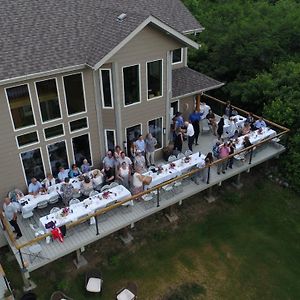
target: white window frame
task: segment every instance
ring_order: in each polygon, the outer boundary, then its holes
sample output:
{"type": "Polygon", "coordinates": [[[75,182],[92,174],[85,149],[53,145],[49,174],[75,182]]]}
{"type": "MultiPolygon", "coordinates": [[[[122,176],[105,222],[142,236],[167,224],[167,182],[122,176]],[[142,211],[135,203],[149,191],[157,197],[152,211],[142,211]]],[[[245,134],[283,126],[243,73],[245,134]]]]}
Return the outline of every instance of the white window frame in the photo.
{"type": "Polygon", "coordinates": [[[64,95],[64,99],[66,111],[68,117],[72,117],[81,115],[85,113],[87,113],[87,105],[86,100],[85,83],[84,76],[83,72],[73,72],[75,73],[68,74],[61,77],[63,90],[64,95]],[[85,110],[81,112],[72,114],[69,114],[67,102],[66,94],[65,90],[64,77],[66,77],[74,75],[79,75],[77,74],[81,74],[82,82],[83,94],[85,110]]]}
{"type": "Polygon", "coordinates": [[[175,49],[172,51],[172,65],[180,64],[183,63],[183,54],[184,56],[183,49],[185,48],[180,48],[181,50],[181,60],[178,62],[173,63],[173,51],[177,50],[179,48],[175,49]]]}
{"type": "Polygon", "coordinates": [[[61,138],[61,137],[65,136],[65,132],[64,123],[59,123],[61,124],[51,125],[53,126],[48,126],[44,128],[43,129],[44,140],[47,141],[51,141],[57,138],[61,138]],[[53,137],[49,138],[46,138],[45,129],[52,128],[50,127],[60,126],[58,125],[62,125],[63,130],[63,134],[53,137]]]}
{"type": "Polygon", "coordinates": [[[40,140],[39,135],[37,130],[34,130],[34,131],[23,133],[19,135],[17,135],[15,136],[17,148],[19,149],[23,149],[29,147],[40,143],[40,140]],[[16,139],[20,136],[32,133],[35,132],[36,132],[38,141],[36,142],[35,142],[21,146],[19,146],[18,139],[16,139]]]}
{"type": "Polygon", "coordinates": [[[159,58],[154,60],[148,61],[146,63],[146,95],[147,101],[151,101],[157,99],[162,98],[164,94],[163,90],[164,88],[163,82],[164,80],[164,68],[163,66],[164,62],[163,58],[159,58]],[[149,91],[148,84],[148,63],[155,62],[157,61],[161,61],[161,94],[162,95],[151,98],[148,98],[148,89],[149,91]]]}
{"type": "Polygon", "coordinates": [[[147,121],[147,125],[148,133],[150,132],[149,127],[149,122],[154,120],[159,119],[161,118],[162,120],[162,134],[161,132],[162,138],[162,143],[160,148],[155,149],[155,151],[161,150],[164,146],[163,147],[164,143],[164,135],[163,131],[164,127],[164,120],[163,116],[158,116],[160,117],[153,118],[147,121]]]}
{"type": "Polygon", "coordinates": [[[101,68],[100,70],[99,68],[100,85],[101,96],[102,102],[102,107],[105,109],[114,109],[114,99],[113,92],[112,75],[112,70],[109,68],[101,68]],[[111,98],[111,106],[105,106],[104,95],[103,88],[102,71],[109,71],[110,88],[111,98]]]}
{"type": "Polygon", "coordinates": [[[129,107],[135,105],[140,104],[142,100],[141,82],[141,65],[140,63],[138,64],[134,64],[130,65],[122,66],[122,83],[123,99],[123,103],[124,107],[129,107]],[[138,75],[139,73],[139,99],[140,97],[139,102],[137,102],[127,105],[125,103],[125,94],[124,77],[124,68],[130,67],[134,67],[132,66],[138,66],[139,70],[138,75]]]}
{"type": "Polygon", "coordinates": [[[9,113],[12,124],[12,125],[14,132],[18,132],[24,130],[35,127],[36,125],[36,119],[35,112],[33,107],[31,91],[30,92],[30,87],[29,83],[25,83],[23,84],[19,84],[11,86],[5,88],[5,94],[7,102],[9,113]],[[7,89],[14,88],[14,87],[23,86],[21,85],[26,85],[28,90],[30,101],[33,117],[34,124],[24,127],[16,129],[15,126],[12,115],[9,101],[7,93],[7,89]]]}
{"type": "MultiPolygon", "coordinates": [[[[125,127],[125,139],[127,144],[127,130],[128,128],[140,125],[141,129],[141,133],[143,136],[143,127],[142,123],[136,123],[136,124],[125,127]]],[[[128,151],[128,144],[127,146],[127,153],[128,151]]]]}
{"type": "MultiPolygon", "coordinates": [[[[71,137],[71,144],[73,160],[73,163],[75,163],[75,156],[73,144],[73,138],[79,137],[84,135],[88,135],[89,144],[91,160],[91,166],[92,168],[94,164],[93,163],[93,158],[92,147],[90,135],[90,132],[85,132],[87,133],[82,133],[75,135],[71,137]]],[[[77,166],[80,167],[82,166],[77,166]]]]}
{"type": "Polygon", "coordinates": [[[52,169],[50,159],[49,157],[48,146],[52,145],[56,143],[63,142],[65,142],[66,152],[67,156],[68,164],[67,168],[64,169],[69,169],[70,167],[70,162],[69,151],[66,139],[62,139],[64,140],[53,141],[53,142],[48,144],[45,146],[46,150],[48,163],[49,167],[49,169],[51,172],[52,174],[52,169]]]}
{"type": "Polygon", "coordinates": [[[42,124],[46,124],[57,121],[62,120],[63,116],[61,104],[61,98],[58,87],[58,81],[56,77],[46,79],[37,81],[34,82],[35,91],[38,102],[38,108],[40,115],[41,122],[42,124]],[[59,118],[54,119],[46,121],[43,121],[42,116],[42,114],[40,104],[40,100],[39,98],[36,84],[40,82],[51,80],[52,80],[54,79],[56,83],[56,87],[58,99],[59,104],[60,112],[61,117],[59,118]]]}
{"type": "Polygon", "coordinates": [[[68,125],[70,134],[76,133],[79,132],[86,130],[90,129],[89,128],[89,123],[88,118],[87,116],[83,116],[83,117],[73,120],[69,120],[68,125]],[[71,127],[70,123],[76,121],[83,119],[85,118],[87,121],[87,127],[78,129],[72,131],[71,128],[71,127]]]}
{"type": "Polygon", "coordinates": [[[117,145],[116,140],[116,130],[114,129],[104,129],[105,146],[105,151],[108,151],[108,146],[107,133],[108,131],[112,131],[114,135],[114,140],[115,146],[117,145]]]}
{"type": "MultiPolygon", "coordinates": [[[[21,154],[31,151],[33,151],[39,149],[40,151],[44,172],[45,177],[47,173],[46,170],[43,156],[42,149],[41,147],[36,147],[38,148],[28,149],[19,153],[19,156],[24,178],[26,186],[28,187],[27,178],[26,180],[26,175],[23,163],[21,154]]],[[[50,169],[51,171],[51,168],[50,169]]]]}

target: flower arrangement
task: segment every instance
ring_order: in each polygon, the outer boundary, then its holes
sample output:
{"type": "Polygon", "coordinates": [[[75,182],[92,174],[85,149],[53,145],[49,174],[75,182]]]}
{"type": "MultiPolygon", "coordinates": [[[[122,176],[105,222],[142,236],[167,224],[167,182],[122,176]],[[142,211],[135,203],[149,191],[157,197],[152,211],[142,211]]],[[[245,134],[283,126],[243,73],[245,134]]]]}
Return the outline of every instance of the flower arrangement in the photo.
{"type": "Polygon", "coordinates": [[[188,156],[184,158],[184,162],[186,163],[190,162],[191,158],[191,157],[188,156]]]}
{"type": "Polygon", "coordinates": [[[173,162],[169,164],[169,168],[172,169],[174,169],[176,167],[175,162],[174,164],[173,162]]]}
{"type": "Polygon", "coordinates": [[[109,191],[105,191],[105,193],[104,191],[102,195],[104,199],[107,199],[109,196],[110,192],[109,191]]]}
{"type": "Polygon", "coordinates": [[[161,174],[163,172],[163,168],[160,164],[157,168],[158,170],[157,169],[157,174],[161,174]]]}
{"type": "Polygon", "coordinates": [[[66,207],[62,209],[61,216],[64,217],[68,215],[69,213],[69,207],[66,207]]]}

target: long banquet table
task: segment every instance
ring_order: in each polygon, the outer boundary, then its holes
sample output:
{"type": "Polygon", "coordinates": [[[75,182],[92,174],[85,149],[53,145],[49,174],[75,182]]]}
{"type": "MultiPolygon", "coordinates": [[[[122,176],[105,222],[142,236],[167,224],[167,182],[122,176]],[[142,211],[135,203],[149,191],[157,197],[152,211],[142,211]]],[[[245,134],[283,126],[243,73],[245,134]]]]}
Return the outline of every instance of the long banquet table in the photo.
{"type": "MultiPolygon", "coordinates": [[[[38,195],[34,196],[29,194],[19,199],[19,202],[21,206],[21,211],[24,213],[32,211],[37,207],[39,203],[46,201],[49,201],[51,197],[54,197],[61,194],[60,188],[63,183],[57,183],[49,188],[47,193],[39,193],[38,195]]],[[[81,181],[80,181],[78,177],[74,178],[70,178],[70,183],[73,185],[74,189],[80,190],[81,181]]],[[[89,172],[89,177],[91,174],[91,172],[89,172]]]]}
{"type": "Polygon", "coordinates": [[[145,190],[153,187],[162,183],[166,181],[174,178],[183,174],[187,172],[193,167],[199,164],[199,163],[203,163],[205,157],[202,153],[199,157],[199,152],[198,152],[189,156],[190,158],[189,162],[185,162],[184,159],[179,159],[173,162],[162,165],[162,172],[160,173],[150,171],[143,173],[144,176],[148,176],[152,177],[152,181],[149,185],[145,185],[145,190]],[[173,164],[176,166],[172,167],[171,168],[171,164],[173,164]]]}
{"type": "Polygon", "coordinates": [[[40,223],[46,230],[46,224],[52,221],[55,223],[56,227],[62,226],[71,222],[73,222],[89,214],[93,213],[97,210],[104,208],[111,204],[122,201],[131,196],[130,190],[129,192],[124,186],[120,185],[115,187],[108,190],[109,193],[107,197],[102,196],[105,192],[99,194],[88,198],[79,203],[69,206],[69,213],[62,217],[63,209],[55,213],[49,214],[40,218],[40,223]]]}

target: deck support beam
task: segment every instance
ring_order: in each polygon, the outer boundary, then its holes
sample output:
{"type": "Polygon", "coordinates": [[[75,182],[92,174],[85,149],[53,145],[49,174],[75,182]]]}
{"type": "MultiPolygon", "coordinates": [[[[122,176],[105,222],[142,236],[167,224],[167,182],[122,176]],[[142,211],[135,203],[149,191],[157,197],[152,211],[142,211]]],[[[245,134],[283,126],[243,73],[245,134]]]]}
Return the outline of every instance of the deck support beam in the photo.
{"type": "MultiPolygon", "coordinates": [[[[130,234],[128,226],[126,227],[125,228],[121,230],[121,232],[120,236],[119,236],[121,240],[124,244],[124,245],[128,245],[131,244],[131,243],[134,239],[132,235],[130,234]]],[[[132,224],[135,224],[133,223],[129,226],[132,226],[132,224]]],[[[130,227],[132,228],[134,227],[130,227]]]]}
{"type": "Polygon", "coordinates": [[[23,291],[25,292],[33,290],[35,287],[36,289],[36,284],[31,280],[30,279],[30,275],[29,271],[25,268],[24,268],[22,269],[21,270],[21,275],[23,282],[24,286],[23,284],[23,291]]]}
{"type": "Polygon", "coordinates": [[[88,263],[88,262],[81,253],[81,249],[77,249],[76,252],[76,259],[73,260],[73,262],[78,270],[80,268],[87,265],[88,263]]]}
{"type": "Polygon", "coordinates": [[[165,215],[169,222],[172,223],[176,222],[179,218],[177,214],[175,213],[175,209],[174,205],[172,205],[166,209],[167,213],[165,215]]]}
{"type": "Polygon", "coordinates": [[[241,173],[239,173],[236,178],[236,181],[231,184],[235,187],[235,188],[239,190],[243,187],[243,183],[241,181],[241,173]]]}
{"type": "Polygon", "coordinates": [[[205,196],[206,201],[209,203],[211,203],[215,201],[216,199],[213,195],[212,191],[212,187],[210,187],[208,188],[208,192],[207,196],[205,196]]]}

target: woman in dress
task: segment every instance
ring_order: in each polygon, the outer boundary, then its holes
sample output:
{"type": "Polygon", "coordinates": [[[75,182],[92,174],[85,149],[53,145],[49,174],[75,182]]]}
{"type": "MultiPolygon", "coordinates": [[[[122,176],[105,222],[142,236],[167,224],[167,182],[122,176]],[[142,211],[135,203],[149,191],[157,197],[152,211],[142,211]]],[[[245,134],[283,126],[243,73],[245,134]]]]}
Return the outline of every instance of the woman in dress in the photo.
{"type": "Polygon", "coordinates": [[[80,176],[82,173],[79,168],[78,168],[76,164],[73,164],[69,173],[69,177],[72,178],[80,176]]]}
{"type": "Polygon", "coordinates": [[[120,167],[117,172],[117,179],[121,185],[122,185],[126,188],[129,189],[129,184],[130,176],[131,174],[129,165],[125,162],[122,162],[121,166],[120,167]]]}
{"type": "Polygon", "coordinates": [[[116,145],[115,148],[114,152],[114,156],[116,160],[117,161],[120,157],[120,155],[122,151],[121,147],[118,145],[116,145]]]}
{"type": "Polygon", "coordinates": [[[157,140],[153,137],[151,133],[149,133],[146,135],[145,142],[145,150],[146,154],[147,166],[154,165],[154,161],[155,147],[157,144],[157,140]]]}
{"type": "Polygon", "coordinates": [[[81,167],[81,170],[83,174],[90,172],[91,170],[90,164],[89,164],[87,159],[85,159],[84,158],[83,163],[81,167]]]}
{"type": "Polygon", "coordinates": [[[251,129],[251,127],[249,123],[245,123],[243,128],[242,129],[242,135],[245,135],[250,133],[251,129]]]}
{"type": "Polygon", "coordinates": [[[142,171],[141,168],[138,167],[133,175],[132,184],[132,191],[133,195],[135,195],[142,192],[143,190],[143,176],[141,174],[142,171]]]}
{"type": "Polygon", "coordinates": [[[217,131],[218,139],[221,139],[222,134],[223,136],[224,126],[224,119],[225,118],[221,117],[219,123],[218,121],[218,126],[217,131]]]}
{"type": "Polygon", "coordinates": [[[183,133],[181,128],[179,127],[178,127],[175,132],[176,138],[175,137],[174,149],[180,152],[182,152],[183,138],[183,133]]]}
{"type": "Polygon", "coordinates": [[[214,136],[215,135],[217,135],[217,126],[216,119],[215,115],[211,109],[210,109],[206,117],[208,120],[210,125],[212,126],[214,136]]]}
{"type": "Polygon", "coordinates": [[[92,180],[93,188],[97,190],[100,190],[103,183],[103,175],[100,171],[100,170],[97,169],[93,171],[93,176],[92,180]]]}
{"type": "Polygon", "coordinates": [[[92,181],[91,181],[89,176],[84,176],[84,180],[81,183],[80,187],[80,191],[82,195],[88,197],[90,192],[93,190],[93,185],[92,181]]]}
{"type": "Polygon", "coordinates": [[[141,150],[137,150],[136,152],[136,156],[134,160],[134,167],[136,168],[140,168],[142,173],[146,172],[147,171],[146,166],[146,161],[144,155],[143,156],[141,150]]]}
{"type": "Polygon", "coordinates": [[[61,186],[60,190],[62,194],[61,193],[62,200],[65,206],[68,206],[69,202],[72,198],[73,197],[74,189],[73,185],[69,182],[71,178],[67,177],[64,179],[64,183],[61,186]]]}

